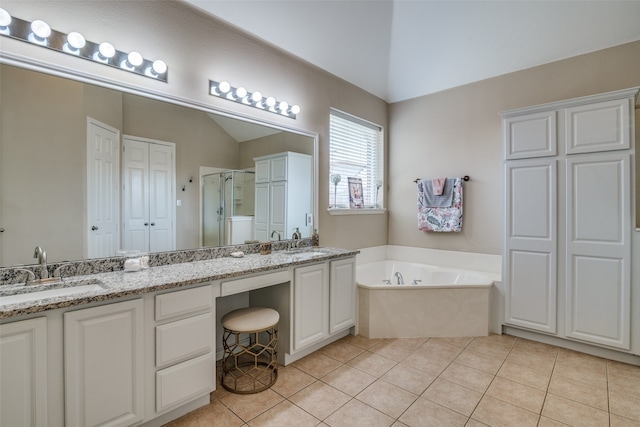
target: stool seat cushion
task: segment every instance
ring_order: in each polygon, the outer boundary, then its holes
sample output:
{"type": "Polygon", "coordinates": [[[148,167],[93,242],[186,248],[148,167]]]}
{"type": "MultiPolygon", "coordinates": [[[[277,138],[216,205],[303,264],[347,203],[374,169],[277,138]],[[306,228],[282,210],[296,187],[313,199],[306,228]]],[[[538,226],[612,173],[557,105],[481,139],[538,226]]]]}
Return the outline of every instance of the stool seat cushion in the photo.
{"type": "Polygon", "coordinates": [[[229,330],[237,332],[249,332],[265,330],[277,324],[279,320],[279,313],[275,310],[270,308],[256,307],[247,307],[249,308],[238,309],[230,312],[223,316],[222,321],[222,326],[229,330]]]}

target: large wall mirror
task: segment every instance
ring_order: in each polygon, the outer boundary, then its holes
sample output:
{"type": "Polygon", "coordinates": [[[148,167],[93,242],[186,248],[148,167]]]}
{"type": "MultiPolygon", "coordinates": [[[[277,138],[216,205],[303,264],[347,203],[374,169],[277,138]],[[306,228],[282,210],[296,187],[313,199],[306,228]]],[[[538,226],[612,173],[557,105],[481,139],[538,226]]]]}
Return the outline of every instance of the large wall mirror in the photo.
{"type": "MultiPolygon", "coordinates": [[[[48,261],[64,261],[116,255],[129,244],[138,245],[145,236],[134,224],[137,219],[140,227],[153,223],[158,231],[168,215],[173,229],[156,232],[156,242],[147,243],[150,251],[178,250],[239,243],[228,234],[232,231],[244,241],[253,236],[236,232],[252,222],[255,211],[255,158],[284,153],[300,153],[314,158],[317,138],[309,133],[222,114],[196,105],[192,108],[133,91],[125,92],[10,65],[0,66],[1,123],[0,150],[0,267],[32,263],[35,245],[47,250],[48,261]],[[118,153],[105,148],[111,138],[118,142],[118,153]],[[118,236],[116,248],[110,239],[114,232],[118,236]],[[161,241],[169,235],[169,247],[161,241]],[[147,217],[152,210],[156,219],[147,217]]],[[[310,200],[309,213],[314,213],[314,162],[310,162],[311,191],[299,198],[310,200]]],[[[306,238],[313,227],[309,214],[310,226],[301,231],[306,238]]]]}

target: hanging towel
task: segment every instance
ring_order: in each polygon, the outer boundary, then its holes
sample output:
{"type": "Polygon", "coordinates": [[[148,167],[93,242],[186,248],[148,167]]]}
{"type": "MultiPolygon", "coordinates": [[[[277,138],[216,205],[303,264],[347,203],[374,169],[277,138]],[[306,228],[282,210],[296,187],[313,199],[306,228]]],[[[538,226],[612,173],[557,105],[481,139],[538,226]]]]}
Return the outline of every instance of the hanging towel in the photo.
{"type": "Polygon", "coordinates": [[[432,184],[432,180],[422,180],[418,181],[418,196],[422,195],[422,204],[426,207],[450,207],[453,203],[454,186],[456,178],[446,178],[443,190],[441,195],[435,195],[432,184]]]}
{"type": "Polygon", "coordinates": [[[435,178],[431,180],[432,182],[433,195],[439,196],[443,194],[444,188],[446,181],[446,177],[443,177],[439,178],[435,178]]]}
{"type": "MultiPolygon", "coordinates": [[[[453,200],[451,205],[447,207],[433,207],[425,204],[426,198],[422,190],[426,187],[424,181],[418,181],[418,199],[417,203],[418,211],[418,227],[420,231],[443,232],[460,232],[462,227],[463,205],[462,178],[448,178],[452,180],[452,185],[453,200]]],[[[431,181],[426,181],[428,185],[431,181]]]]}

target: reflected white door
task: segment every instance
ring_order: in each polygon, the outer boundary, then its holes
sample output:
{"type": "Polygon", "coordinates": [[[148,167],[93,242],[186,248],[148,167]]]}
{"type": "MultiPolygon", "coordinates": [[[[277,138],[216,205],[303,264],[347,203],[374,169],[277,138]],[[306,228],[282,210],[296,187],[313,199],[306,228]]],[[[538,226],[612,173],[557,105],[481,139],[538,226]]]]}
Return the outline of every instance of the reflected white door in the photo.
{"type": "Polygon", "coordinates": [[[119,144],[120,134],[118,130],[87,117],[87,189],[86,252],[87,258],[92,258],[114,256],[120,245],[119,226],[119,144]]]}
{"type": "Polygon", "coordinates": [[[175,145],[171,143],[166,143],[133,137],[125,136],[123,140],[123,245],[124,249],[154,252],[175,250],[175,229],[174,225],[175,211],[175,198],[173,189],[175,188],[175,145]]]}

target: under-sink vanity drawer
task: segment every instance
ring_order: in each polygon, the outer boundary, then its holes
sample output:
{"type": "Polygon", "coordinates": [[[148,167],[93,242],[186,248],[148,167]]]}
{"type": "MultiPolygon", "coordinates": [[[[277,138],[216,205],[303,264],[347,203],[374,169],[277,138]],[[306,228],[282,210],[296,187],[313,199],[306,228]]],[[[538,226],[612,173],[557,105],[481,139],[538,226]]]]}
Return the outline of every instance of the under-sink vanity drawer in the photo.
{"type": "Polygon", "coordinates": [[[192,399],[210,392],[214,389],[215,382],[214,365],[214,353],[211,352],[201,356],[156,372],[156,411],[160,412],[183,403],[187,402],[192,399]]]}
{"type": "Polygon", "coordinates": [[[182,315],[206,310],[210,311],[213,306],[213,290],[211,285],[208,285],[195,288],[157,295],[155,298],[155,320],[159,321],[182,315]]]}
{"type": "Polygon", "coordinates": [[[227,296],[249,291],[275,285],[287,282],[291,280],[291,275],[289,270],[282,270],[273,273],[269,273],[240,279],[222,282],[221,287],[221,296],[227,296]]]}
{"type": "Polygon", "coordinates": [[[212,351],[212,342],[214,322],[212,313],[204,314],[165,324],[156,327],[156,367],[160,368],[204,353],[212,351]]]}

